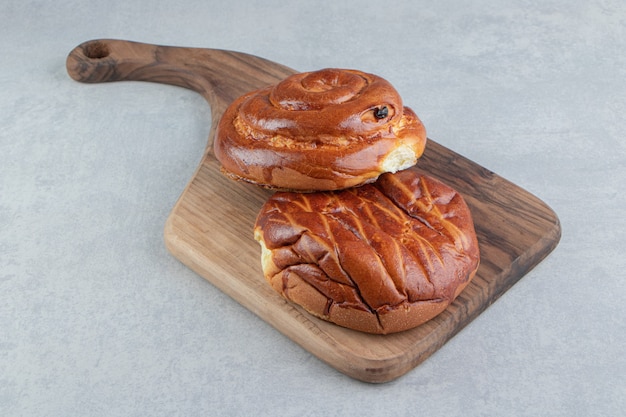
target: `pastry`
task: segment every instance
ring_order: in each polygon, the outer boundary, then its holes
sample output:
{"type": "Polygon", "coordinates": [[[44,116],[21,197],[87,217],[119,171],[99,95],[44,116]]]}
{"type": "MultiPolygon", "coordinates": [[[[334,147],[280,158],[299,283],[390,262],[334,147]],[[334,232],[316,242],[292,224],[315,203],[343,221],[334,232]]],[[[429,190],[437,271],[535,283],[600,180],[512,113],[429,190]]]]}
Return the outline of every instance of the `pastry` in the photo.
{"type": "Polygon", "coordinates": [[[378,76],[354,70],[324,69],[319,71],[295,74],[275,85],[249,93],[237,99],[227,108],[218,124],[214,144],[214,153],[221,165],[222,172],[231,178],[248,182],[271,189],[303,192],[337,190],[374,182],[382,173],[399,171],[414,165],[422,154],[426,143],[426,134],[424,126],[412,110],[404,106],[399,95],[389,82],[378,76]]]}
{"type": "Polygon", "coordinates": [[[256,220],[254,234],[262,249],[262,265],[265,278],[279,294],[316,316],[341,326],[369,333],[386,334],[411,329],[437,316],[452,302],[471,280],[479,266],[479,250],[470,211],[460,194],[441,182],[414,169],[409,169],[393,174],[383,174],[375,183],[341,191],[308,193],[276,192],[262,208],[256,220]]]}

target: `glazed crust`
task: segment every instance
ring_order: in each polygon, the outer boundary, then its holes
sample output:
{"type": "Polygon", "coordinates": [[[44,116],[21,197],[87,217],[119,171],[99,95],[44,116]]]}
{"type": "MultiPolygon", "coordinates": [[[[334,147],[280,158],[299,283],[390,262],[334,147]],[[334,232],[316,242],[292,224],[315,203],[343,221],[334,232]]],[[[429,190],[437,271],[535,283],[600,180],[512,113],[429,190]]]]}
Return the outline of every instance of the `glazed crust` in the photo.
{"type": "Polygon", "coordinates": [[[302,192],[343,189],[375,181],[381,173],[398,171],[414,165],[422,154],[426,143],[426,132],[422,123],[412,110],[403,106],[400,96],[390,83],[378,76],[354,70],[326,69],[318,71],[296,74],[273,86],[249,93],[237,99],[227,108],[218,125],[214,145],[214,154],[221,164],[222,172],[233,179],[245,181],[267,188],[302,192]]]}
{"type": "Polygon", "coordinates": [[[262,208],[255,224],[255,237],[262,246],[262,261],[265,278],[277,292],[314,315],[348,328],[371,333],[386,334],[414,328],[438,315],[453,301],[474,276],[479,264],[479,250],[470,211],[462,197],[454,190],[437,180],[410,169],[393,174],[383,174],[376,183],[338,192],[299,193],[281,192],[272,196],[262,208]]]}

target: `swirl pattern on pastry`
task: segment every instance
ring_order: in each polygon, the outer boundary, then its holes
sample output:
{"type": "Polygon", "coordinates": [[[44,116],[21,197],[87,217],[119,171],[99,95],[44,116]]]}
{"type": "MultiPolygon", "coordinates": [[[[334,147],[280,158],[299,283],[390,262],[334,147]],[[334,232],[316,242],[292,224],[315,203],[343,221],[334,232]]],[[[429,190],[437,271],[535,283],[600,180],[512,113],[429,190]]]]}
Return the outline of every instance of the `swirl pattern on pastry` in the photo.
{"type": "Polygon", "coordinates": [[[325,69],[319,71],[295,74],[275,85],[249,93],[235,100],[226,110],[218,125],[214,147],[214,152],[225,174],[232,178],[249,182],[268,188],[301,192],[343,189],[375,181],[381,173],[398,171],[414,165],[422,154],[426,143],[426,134],[423,124],[411,109],[404,107],[400,96],[390,83],[378,76],[354,70],[325,69]]]}
{"type": "Polygon", "coordinates": [[[413,168],[393,174],[384,174],[373,184],[336,192],[301,193],[285,192],[277,193],[268,200],[261,210],[255,224],[255,238],[262,246],[262,264],[265,278],[278,293],[318,317],[352,329],[372,333],[392,333],[413,328],[433,318],[445,309],[471,280],[479,266],[479,250],[470,211],[460,194],[434,178],[419,174],[413,168]]]}

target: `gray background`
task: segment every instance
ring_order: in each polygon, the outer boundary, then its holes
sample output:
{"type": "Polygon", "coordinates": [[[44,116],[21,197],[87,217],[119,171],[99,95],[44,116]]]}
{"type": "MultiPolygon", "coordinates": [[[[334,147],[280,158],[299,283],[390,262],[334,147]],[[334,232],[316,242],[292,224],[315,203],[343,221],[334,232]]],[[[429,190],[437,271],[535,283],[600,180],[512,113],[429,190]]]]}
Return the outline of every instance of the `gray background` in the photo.
{"type": "Polygon", "coordinates": [[[278,1],[145,1],[129,0],[40,2],[8,0],[0,8],[0,416],[345,415],[469,415],[618,416],[626,410],[626,314],[624,236],[626,221],[626,4],[622,0],[588,1],[330,1],[305,3],[278,1]],[[557,212],[564,228],[561,243],[549,257],[426,362],[398,380],[381,386],[354,381],[319,361],[182,265],[165,250],[162,237],[164,221],[202,157],[211,121],[209,108],[198,94],[174,87],[142,83],[87,85],[74,82],[65,74],[65,56],[75,45],[92,38],[118,38],[160,44],[231,49],[264,57],[302,71],[345,66],[379,74],[391,81],[424,122],[430,137],[537,195],[557,212]]]}

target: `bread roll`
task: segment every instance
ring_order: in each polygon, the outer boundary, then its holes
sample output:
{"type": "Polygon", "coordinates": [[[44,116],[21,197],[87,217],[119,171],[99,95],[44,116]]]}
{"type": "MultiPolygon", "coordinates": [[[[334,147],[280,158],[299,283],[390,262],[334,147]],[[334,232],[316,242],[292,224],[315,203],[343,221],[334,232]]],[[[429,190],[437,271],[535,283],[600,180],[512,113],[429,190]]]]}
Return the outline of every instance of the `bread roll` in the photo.
{"type": "Polygon", "coordinates": [[[410,169],[393,174],[383,174],[376,183],[338,192],[299,193],[279,192],[272,196],[262,208],[256,221],[254,233],[262,248],[262,265],[265,277],[274,289],[287,299],[301,306],[313,315],[345,327],[365,332],[380,334],[397,332],[413,328],[431,319],[443,311],[472,279],[479,265],[479,250],[470,211],[460,194],[437,180],[410,169]]]}
{"type": "Polygon", "coordinates": [[[221,164],[222,172],[233,179],[246,181],[266,188],[301,192],[343,189],[375,181],[381,173],[398,171],[414,165],[422,154],[426,143],[426,133],[422,123],[412,110],[404,106],[399,95],[389,82],[378,76],[354,70],[326,69],[314,72],[296,74],[273,86],[249,93],[235,100],[226,110],[218,125],[214,145],[214,154],[221,164]]]}

